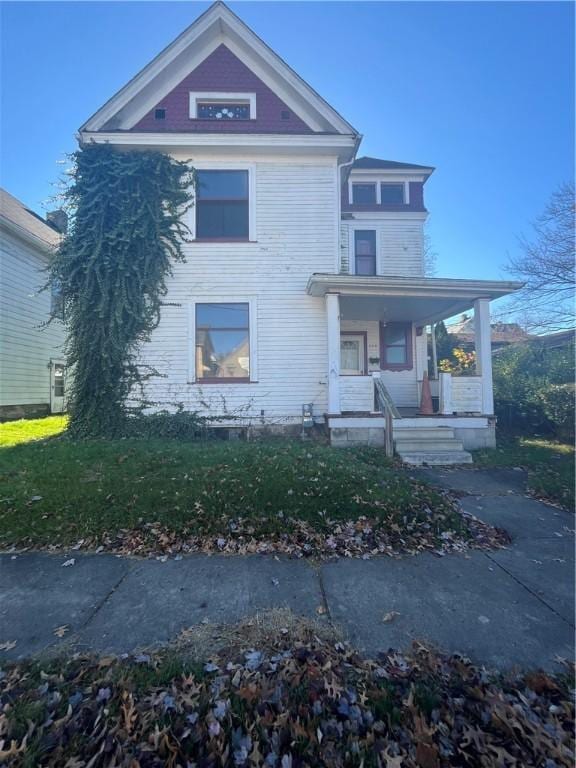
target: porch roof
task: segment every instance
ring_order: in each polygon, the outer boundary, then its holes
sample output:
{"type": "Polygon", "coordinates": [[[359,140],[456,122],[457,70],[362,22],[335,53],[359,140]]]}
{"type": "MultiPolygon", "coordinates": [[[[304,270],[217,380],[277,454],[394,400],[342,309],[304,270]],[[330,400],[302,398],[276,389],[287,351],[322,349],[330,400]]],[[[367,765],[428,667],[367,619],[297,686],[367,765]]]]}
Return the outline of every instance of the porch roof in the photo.
{"type": "Polygon", "coordinates": [[[521,288],[523,284],[515,281],[497,281],[439,278],[368,276],[315,273],[308,280],[307,293],[313,296],[322,296],[328,293],[338,293],[342,298],[341,307],[343,318],[351,320],[386,320],[409,321],[422,325],[439,321],[471,308],[475,300],[482,298],[493,300],[507,295],[521,288]]]}

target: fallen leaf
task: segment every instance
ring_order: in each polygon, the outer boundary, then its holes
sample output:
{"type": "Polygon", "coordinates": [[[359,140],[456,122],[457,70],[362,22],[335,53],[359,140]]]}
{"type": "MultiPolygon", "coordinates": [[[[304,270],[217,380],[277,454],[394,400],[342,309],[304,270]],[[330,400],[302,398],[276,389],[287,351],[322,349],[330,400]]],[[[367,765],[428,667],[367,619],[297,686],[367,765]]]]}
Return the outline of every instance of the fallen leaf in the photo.
{"type": "Polygon", "coordinates": [[[385,623],[389,623],[395,620],[398,615],[399,617],[400,613],[396,611],[391,611],[384,614],[382,621],[385,623]]]}
{"type": "Polygon", "coordinates": [[[7,641],[5,642],[0,644],[0,651],[8,651],[12,649],[17,645],[17,641],[7,641]]]}
{"type": "Polygon", "coordinates": [[[56,628],[53,633],[56,636],[60,638],[64,637],[64,636],[69,630],[69,626],[67,625],[63,625],[61,626],[56,628]]]}

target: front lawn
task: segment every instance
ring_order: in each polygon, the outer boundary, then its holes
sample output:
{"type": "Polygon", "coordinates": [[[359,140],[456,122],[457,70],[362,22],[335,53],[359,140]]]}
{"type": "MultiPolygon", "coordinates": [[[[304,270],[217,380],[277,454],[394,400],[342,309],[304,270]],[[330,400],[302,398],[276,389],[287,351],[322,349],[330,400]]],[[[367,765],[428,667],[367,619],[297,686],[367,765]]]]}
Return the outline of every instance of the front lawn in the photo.
{"type": "Polygon", "coordinates": [[[37,419],[24,419],[2,423],[0,423],[0,448],[43,439],[60,434],[66,429],[68,418],[60,415],[37,419]]]}
{"type": "Polygon", "coordinates": [[[460,549],[466,544],[493,545],[495,533],[490,527],[460,515],[452,498],[412,479],[385,459],[381,449],[336,450],[323,445],[294,441],[241,443],[216,441],[193,443],[163,439],[72,442],[62,438],[50,440],[0,449],[0,546],[103,548],[128,553],[207,551],[238,552],[272,551],[316,555],[415,552],[425,549],[460,549]]]}
{"type": "Polygon", "coordinates": [[[544,766],[570,768],[573,764],[574,707],[568,675],[552,677],[540,672],[504,677],[475,666],[460,656],[445,657],[419,645],[409,655],[388,651],[375,660],[365,659],[349,647],[300,622],[264,637],[255,638],[246,621],[226,648],[201,656],[192,648],[117,658],[78,657],[7,664],[0,678],[0,705],[2,721],[1,759],[14,766],[210,766],[214,768],[303,768],[307,766],[354,768],[446,768],[450,766],[544,766]]]}
{"type": "Polygon", "coordinates": [[[528,471],[528,490],[539,498],[553,502],[573,511],[575,506],[575,479],[574,446],[540,438],[499,436],[497,449],[480,451],[474,453],[474,463],[481,467],[521,467],[528,471]]]}

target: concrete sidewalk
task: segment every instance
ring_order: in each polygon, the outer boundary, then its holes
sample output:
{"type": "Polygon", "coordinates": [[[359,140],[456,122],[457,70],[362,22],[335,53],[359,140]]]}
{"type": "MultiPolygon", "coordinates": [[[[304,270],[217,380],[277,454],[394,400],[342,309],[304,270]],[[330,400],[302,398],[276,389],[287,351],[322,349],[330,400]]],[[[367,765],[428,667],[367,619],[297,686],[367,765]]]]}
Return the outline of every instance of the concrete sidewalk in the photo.
{"type": "Polygon", "coordinates": [[[119,653],[170,641],[183,629],[202,622],[229,623],[269,608],[286,607],[297,613],[334,623],[361,650],[370,654],[393,647],[403,649],[415,638],[449,651],[459,651],[482,663],[503,668],[515,665],[554,668],[556,656],[573,657],[574,555],[573,516],[523,496],[521,472],[504,478],[501,473],[462,470],[418,472],[432,482],[474,493],[461,499],[465,510],[509,530],[514,540],[509,549],[486,553],[473,551],[465,555],[449,555],[442,558],[427,554],[405,558],[343,559],[321,565],[270,556],[245,557],[193,555],[164,562],[105,555],[27,553],[0,556],[0,648],[15,641],[15,647],[0,652],[0,658],[19,658],[71,645],[78,650],[119,653]],[[67,627],[62,639],[53,633],[60,627],[67,627]],[[392,621],[382,620],[389,613],[396,612],[392,621]],[[63,566],[72,557],[75,564],[63,566]]]}

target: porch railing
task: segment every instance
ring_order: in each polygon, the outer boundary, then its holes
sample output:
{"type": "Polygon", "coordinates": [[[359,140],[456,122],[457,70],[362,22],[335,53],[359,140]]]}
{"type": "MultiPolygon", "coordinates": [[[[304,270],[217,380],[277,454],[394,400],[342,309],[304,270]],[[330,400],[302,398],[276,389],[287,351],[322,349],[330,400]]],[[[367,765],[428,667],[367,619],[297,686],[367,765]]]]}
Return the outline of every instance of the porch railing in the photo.
{"type": "Polygon", "coordinates": [[[395,418],[400,419],[400,414],[382,380],[379,376],[373,376],[374,386],[374,391],[376,408],[384,413],[385,421],[385,452],[387,457],[392,457],[394,453],[393,422],[395,418]]]}
{"type": "Polygon", "coordinates": [[[483,380],[481,376],[453,376],[449,373],[440,373],[439,377],[440,383],[439,389],[440,401],[440,414],[449,415],[456,413],[482,413],[483,407],[483,380]]]}

